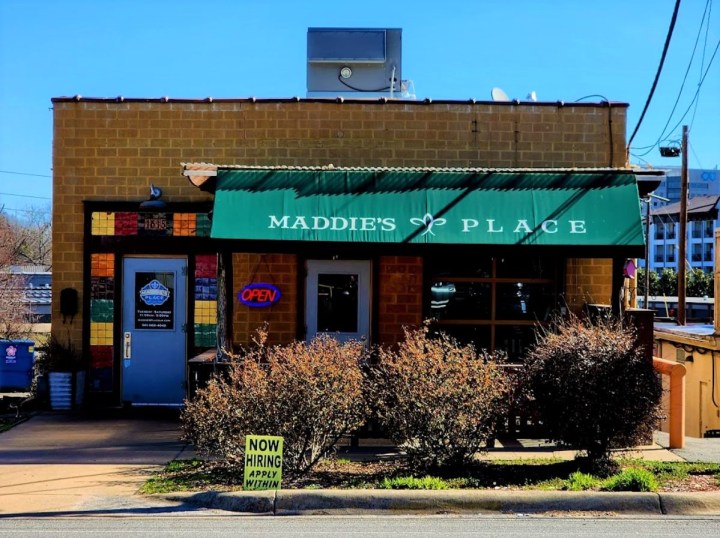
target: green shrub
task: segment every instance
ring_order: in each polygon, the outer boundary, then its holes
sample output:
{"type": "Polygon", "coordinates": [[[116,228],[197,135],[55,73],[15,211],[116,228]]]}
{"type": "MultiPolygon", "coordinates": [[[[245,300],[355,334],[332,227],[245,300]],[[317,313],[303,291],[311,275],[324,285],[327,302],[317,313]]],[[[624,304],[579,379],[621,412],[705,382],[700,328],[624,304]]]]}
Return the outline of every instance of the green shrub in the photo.
{"type": "Polygon", "coordinates": [[[426,476],[421,478],[417,478],[412,476],[405,476],[407,477],[384,478],[378,485],[378,489],[404,489],[427,490],[443,490],[449,487],[446,481],[438,477],[426,476]]]}
{"type": "Polygon", "coordinates": [[[603,484],[602,489],[608,491],[620,491],[649,492],[658,490],[658,481],[654,474],[648,470],[636,468],[630,468],[622,471],[616,475],[608,478],[603,484]]]}
{"type": "Polygon", "coordinates": [[[572,491],[583,491],[592,489],[598,486],[600,482],[600,480],[594,476],[580,472],[573,472],[565,482],[562,489],[572,491]]]}
{"type": "Polygon", "coordinates": [[[405,340],[393,349],[380,349],[370,389],[381,420],[393,442],[404,447],[413,466],[420,469],[444,466],[460,466],[468,464],[494,434],[496,424],[506,409],[509,384],[506,376],[489,355],[476,352],[472,346],[462,346],[445,334],[430,338],[427,325],[417,330],[405,329],[405,340]]]}
{"type": "Polygon", "coordinates": [[[226,375],[216,377],[187,404],[182,416],[184,434],[201,454],[217,455],[230,462],[243,462],[245,435],[278,435],[284,438],[284,470],[290,475],[304,474],[331,451],[342,437],[362,425],[367,414],[363,391],[363,374],[361,368],[365,359],[365,346],[360,342],[340,342],[328,336],[320,336],[309,343],[299,342],[282,346],[265,347],[266,333],[260,330],[256,348],[231,365],[226,375]]]}
{"type": "Polygon", "coordinates": [[[558,323],[557,331],[546,333],[529,354],[523,374],[525,386],[547,429],[549,438],[579,450],[587,450],[591,470],[596,474],[612,471],[617,468],[610,459],[609,449],[634,446],[650,438],[658,417],[658,405],[662,391],[661,384],[651,362],[635,344],[634,333],[611,320],[594,325],[575,318],[558,323]]]}

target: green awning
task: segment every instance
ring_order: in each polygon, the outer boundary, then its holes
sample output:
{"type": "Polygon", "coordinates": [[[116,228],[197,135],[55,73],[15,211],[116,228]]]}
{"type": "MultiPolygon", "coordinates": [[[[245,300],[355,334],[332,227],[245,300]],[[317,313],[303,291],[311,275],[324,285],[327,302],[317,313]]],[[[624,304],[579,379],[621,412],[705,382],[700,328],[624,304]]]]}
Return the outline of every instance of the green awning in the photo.
{"type": "Polygon", "coordinates": [[[259,240],[443,244],[559,245],[642,246],[644,242],[636,177],[631,171],[501,171],[398,169],[321,169],[229,168],[218,170],[211,234],[214,238],[259,240]]]}

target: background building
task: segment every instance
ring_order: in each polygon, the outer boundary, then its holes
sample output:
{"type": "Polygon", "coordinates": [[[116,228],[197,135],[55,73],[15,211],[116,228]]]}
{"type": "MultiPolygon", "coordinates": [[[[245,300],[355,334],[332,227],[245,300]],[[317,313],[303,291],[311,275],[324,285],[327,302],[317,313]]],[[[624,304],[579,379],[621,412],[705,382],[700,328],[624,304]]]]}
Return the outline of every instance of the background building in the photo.
{"type": "MultiPolygon", "coordinates": [[[[688,267],[701,269],[709,274],[714,271],[714,231],[720,224],[717,205],[720,198],[720,171],[712,170],[691,169],[689,175],[688,224],[686,231],[687,259],[688,267]]],[[[651,219],[649,239],[649,266],[652,271],[660,272],[665,268],[677,269],[678,242],[680,207],[680,170],[676,168],[665,169],[666,177],[653,194],[669,199],[669,203],[651,197],[651,219]]]]}

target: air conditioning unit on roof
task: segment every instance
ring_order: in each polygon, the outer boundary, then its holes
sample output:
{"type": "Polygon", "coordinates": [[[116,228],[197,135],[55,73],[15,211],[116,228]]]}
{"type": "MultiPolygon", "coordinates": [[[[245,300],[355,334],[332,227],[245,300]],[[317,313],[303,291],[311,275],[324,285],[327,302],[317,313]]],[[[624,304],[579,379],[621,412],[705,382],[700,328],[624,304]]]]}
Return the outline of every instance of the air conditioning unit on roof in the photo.
{"type": "Polygon", "coordinates": [[[307,35],[307,97],[344,97],[356,99],[385,97],[392,98],[401,98],[401,75],[402,29],[342,28],[309,28],[307,35]]]}

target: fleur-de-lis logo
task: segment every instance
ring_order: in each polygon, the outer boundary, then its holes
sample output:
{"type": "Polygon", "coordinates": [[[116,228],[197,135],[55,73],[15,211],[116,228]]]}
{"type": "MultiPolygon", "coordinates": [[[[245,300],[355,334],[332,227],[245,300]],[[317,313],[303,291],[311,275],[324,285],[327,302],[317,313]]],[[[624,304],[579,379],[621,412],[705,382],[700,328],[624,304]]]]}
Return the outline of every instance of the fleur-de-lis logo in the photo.
{"type": "Polygon", "coordinates": [[[422,236],[429,234],[434,236],[436,234],[432,231],[433,225],[441,226],[446,224],[446,219],[441,218],[435,219],[430,213],[426,213],[423,218],[411,218],[410,222],[415,225],[424,225],[426,229],[421,235],[422,236]]]}

